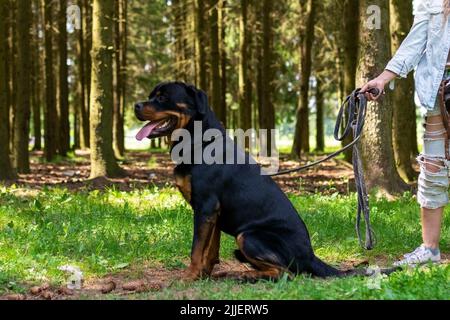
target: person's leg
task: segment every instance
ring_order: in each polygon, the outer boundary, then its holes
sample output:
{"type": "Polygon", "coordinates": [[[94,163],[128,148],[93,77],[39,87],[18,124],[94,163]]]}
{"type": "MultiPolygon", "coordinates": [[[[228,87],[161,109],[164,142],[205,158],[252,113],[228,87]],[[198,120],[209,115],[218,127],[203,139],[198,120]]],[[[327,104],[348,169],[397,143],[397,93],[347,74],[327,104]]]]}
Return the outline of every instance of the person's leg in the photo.
{"type": "Polygon", "coordinates": [[[444,208],[430,209],[422,208],[421,211],[422,233],[423,243],[427,248],[434,249],[439,249],[439,243],[441,230],[441,226],[444,208]]]}
{"type": "Polygon", "coordinates": [[[410,254],[406,254],[404,259],[394,264],[397,265],[414,265],[429,262],[429,261],[436,262],[440,261],[439,244],[441,222],[444,208],[449,201],[448,196],[448,162],[446,159],[446,132],[442,120],[442,116],[437,112],[427,114],[423,147],[423,152],[418,158],[420,169],[417,198],[421,208],[422,232],[423,244],[410,254]]]}

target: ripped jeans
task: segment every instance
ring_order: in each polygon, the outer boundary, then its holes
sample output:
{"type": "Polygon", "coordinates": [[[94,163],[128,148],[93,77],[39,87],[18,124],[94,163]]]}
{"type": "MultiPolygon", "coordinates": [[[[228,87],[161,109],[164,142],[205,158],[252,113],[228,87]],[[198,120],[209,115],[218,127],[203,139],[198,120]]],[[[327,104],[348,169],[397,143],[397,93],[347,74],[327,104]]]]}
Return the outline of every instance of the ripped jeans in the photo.
{"type": "Polygon", "coordinates": [[[417,160],[420,165],[420,173],[418,181],[418,187],[417,200],[422,208],[435,209],[443,207],[447,205],[449,201],[448,192],[449,182],[448,178],[449,172],[449,163],[446,159],[446,131],[442,122],[442,117],[439,109],[428,112],[425,119],[425,133],[423,139],[423,150],[422,154],[418,156],[417,160]]]}
{"type": "MultiPolygon", "coordinates": [[[[443,124],[442,116],[440,110],[439,101],[437,101],[434,109],[427,112],[425,119],[425,132],[423,138],[423,152],[418,156],[417,160],[420,165],[420,173],[418,181],[418,189],[417,198],[418,202],[422,208],[433,209],[444,207],[448,204],[449,200],[448,192],[449,182],[449,172],[450,162],[446,158],[447,151],[446,148],[450,143],[446,144],[446,130],[443,124]]],[[[443,81],[450,77],[450,70],[446,70],[443,81]]]]}

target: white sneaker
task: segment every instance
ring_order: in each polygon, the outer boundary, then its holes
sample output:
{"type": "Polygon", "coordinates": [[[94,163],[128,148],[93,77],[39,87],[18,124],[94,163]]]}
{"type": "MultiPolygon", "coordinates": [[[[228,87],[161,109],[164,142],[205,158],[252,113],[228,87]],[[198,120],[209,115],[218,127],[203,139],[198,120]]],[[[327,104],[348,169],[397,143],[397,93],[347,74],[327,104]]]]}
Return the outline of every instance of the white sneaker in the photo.
{"type": "Polygon", "coordinates": [[[423,244],[412,252],[404,255],[404,259],[401,260],[394,263],[394,266],[400,267],[401,266],[414,266],[429,263],[427,262],[435,263],[439,263],[441,259],[440,250],[435,254],[428,248],[423,244]]]}

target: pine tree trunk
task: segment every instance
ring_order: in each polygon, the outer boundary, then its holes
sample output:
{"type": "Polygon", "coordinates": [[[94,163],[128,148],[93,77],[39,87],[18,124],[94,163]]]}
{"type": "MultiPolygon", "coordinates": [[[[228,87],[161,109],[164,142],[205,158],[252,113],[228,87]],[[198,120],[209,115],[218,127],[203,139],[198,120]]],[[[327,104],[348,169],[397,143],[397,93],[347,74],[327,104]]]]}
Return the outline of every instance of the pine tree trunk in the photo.
{"type": "Polygon", "coordinates": [[[195,0],[195,23],[196,45],[196,69],[197,75],[196,77],[198,82],[197,85],[203,90],[208,90],[207,81],[206,53],[206,47],[205,24],[206,24],[205,17],[205,0],[195,0]]]}
{"type": "Polygon", "coordinates": [[[67,153],[70,149],[70,133],[69,110],[69,92],[67,59],[68,55],[67,42],[68,41],[67,34],[67,0],[61,0],[59,3],[58,27],[59,31],[59,46],[58,44],[59,52],[59,95],[59,129],[58,133],[59,139],[59,154],[63,156],[67,156],[67,153]]]}
{"type": "Polygon", "coordinates": [[[40,44],[39,31],[42,26],[41,14],[39,1],[33,1],[35,14],[33,18],[34,24],[32,55],[32,103],[33,125],[34,143],[33,150],[41,150],[42,146],[41,142],[42,138],[41,129],[41,113],[42,95],[41,93],[43,85],[43,81],[42,77],[43,73],[42,66],[44,65],[43,61],[44,61],[40,54],[39,46],[40,44]]]}
{"type": "Polygon", "coordinates": [[[263,79],[263,69],[262,65],[263,57],[262,41],[263,43],[262,14],[262,2],[254,3],[253,9],[254,7],[255,18],[254,23],[257,31],[255,39],[256,44],[255,45],[254,59],[253,64],[255,65],[256,89],[256,102],[257,108],[255,108],[254,123],[254,127],[260,129],[262,128],[263,123],[261,115],[263,112],[263,92],[264,88],[263,79]]]}
{"type": "Polygon", "coordinates": [[[306,28],[300,31],[300,46],[301,68],[300,72],[301,76],[300,83],[300,92],[299,105],[296,114],[296,119],[294,139],[291,155],[294,157],[301,157],[302,152],[307,153],[310,151],[309,136],[309,82],[311,74],[312,64],[312,47],[314,39],[314,31],[316,16],[316,3],[312,0],[299,0],[303,14],[306,18],[306,28]]]}
{"type": "Polygon", "coordinates": [[[106,177],[115,177],[123,175],[123,172],[116,162],[112,146],[113,88],[113,31],[114,23],[113,19],[114,9],[114,0],[93,0],[92,63],[91,85],[90,102],[90,127],[91,135],[90,139],[91,151],[91,178],[106,177]]]}
{"type": "MultiPolygon", "coordinates": [[[[344,79],[343,90],[345,95],[349,94],[356,88],[356,71],[358,62],[357,57],[358,53],[359,23],[359,16],[357,13],[359,9],[359,0],[344,0],[344,13],[342,38],[343,44],[343,57],[344,79]]],[[[345,161],[352,162],[352,148],[344,152],[345,161]]],[[[343,140],[342,145],[344,146],[350,143],[354,137],[350,134],[343,140]]]]}
{"type": "Polygon", "coordinates": [[[30,43],[31,11],[31,0],[17,0],[18,15],[17,28],[18,42],[18,56],[17,75],[18,79],[17,90],[17,102],[16,111],[14,119],[14,151],[15,167],[19,173],[30,173],[29,158],[29,138],[30,112],[30,92],[31,87],[30,68],[31,64],[30,57],[30,43]]]}
{"type": "Polygon", "coordinates": [[[53,24],[53,8],[54,2],[51,0],[43,0],[44,13],[45,17],[45,28],[44,32],[45,38],[45,82],[46,97],[45,120],[44,151],[46,160],[51,162],[55,158],[57,150],[57,133],[56,129],[57,121],[56,93],[55,84],[53,49],[53,32],[52,28],[53,24]]]}
{"type": "Polygon", "coordinates": [[[316,114],[316,151],[324,151],[325,147],[324,136],[324,98],[322,84],[322,80],[319,78],[317,78],[316,83],[316,89],[315,96],[317,113],[316,114]]]}
{"type": "MultiPolygon", "coordinates": [[[[392,145],[392,122],[393,110],[391,93],[387,93],[381,101],[377,102],[368,103],[368,107],[363,137],[361,141],[361,151],[366,181],[368,189],[377,188],[382,192],[389,194],[394,194],[406,190],[406,185],[401,179],[395,167],[394,155],[392,145]]],[[[369,29],[364,22],[360,26],[360,43],[359,64],[357,72],[357,77],[360,83],[367,83],[367,81],[374,78],[383,71],[386,63],[391,56],[389,24],[389,0],[360,0],[360,17],[366,17],[366,10],[369,5],[377,5],[381,10],[381,29],[369,29]]]]}
{"type": "MultiPolygon", "coordinates": [[[[417,143],[416,110],[414,98],[415,93],[413,76],[412,74],[405,80],[400,80],[396,82],[396,89],[393,93],[393,144],[395,157],[398,170],[403,179],[411,181],[418,177],[412,166],[411,157],[415,155],[417,143]]],[[[396,52],[408,33],[413,22],[412,9],[412,4],[410,1],[398,0],[391,0],[391,16],[392,52],[396,52]]]]}
{"type": "Polygon", "coordinates": [[[173,11],[173,19],[174,37],[175,41],[174,46],[174,51],[176,63],[176,80],[181,81],[186,81],[187,77],[185,67],[185,45],[184,41],[187,21],[186,23],[185,1],[175,0],[172,1],[173,11]]]}
{"type": "Polygon", "coordinates": [[[262,28],[263,32],[262,49],[262,96],[262,109],[259,115],[260,121],[260,129],[267,129],[267,138],[266,145],[263,145],[263,148],[266,148],[268,156],[275,147],[272,143],[273,138],[270,130],[275,128],[275,115],[273,102],[274,82],[273,57],[274,56],[273,51],[273,2],[270,0],[263,0],[262,17],[262,28]]]}
{"type": "Polygon", "coordinates": [[[250,49],[248,15],[249,4],[248,0],[243,0],[241,4],[241,12],[239,21],[240,37],[240,53],[239,57],[240,61],[239,66],[239,97],[240,119],[240,128],[244,130],[249,130],[252,126],[251,89],[251,83],[249,77],[249,67],[250,49]]]}
{"type": "Polygon", "coordinates": [[[221,77],[220,75],[221,71],[219,39],[219,29],[218,10],[219,0],[209,0],[210,8],[209,24],[210,28],[210,37],[211,59],[211,78],[212,92],[211,103],[216,115],[221,122],[226,126],[226,111],[222,109],[221,96],[222,98],[221,91],[222,88],[221,83],[221,77]]]}
{"type": "Polygon", "coordinates": [[[80,50],[82,51],[82,57],[83,63],[80,63],[80,67],[82,71],[83,92],[85,101],[82,105],[81,114],[81,148],[90,148],[90,120],[89,122],[90,106],[91,68],[92,64],[91,58],[92,38],[92,12],[91,1],[87,0],[79,0],[82,1],[81,7],[82,9],[82,29],[81,40],[80,38],[81,44],[80,50]]]}
{"type": "Polygon", "coordinates": [[[115,29],[115,47],[116,45],[115,54],[115,100],[114,105],[113,128],[114,151],[117,158],[123,158],[125,154],[124,119],[125,97],[127,66],[126,54],[127,48],[127,4],[125,0],[115,1],[116,16],[115,29]]]}
{"type": "Polygon", "coordinates": [[[17,25],[18,16],[17,11],[17,1],[10,1],[9,28],[10,28],[9,45],[9,53],[10,55],[8,59],[9,63],[9,69],[10,91],[9,89],[10,97],[9,95],[10,107],[9,124],[8,124],[10,135],[10,148],[12,155],[12,163],[15,167],[14,152],[14,139],[15,133],[14,118],[17,111],[16,109],[17,103],[17,74],[18,56],[17,25]]]}
{"type": "MultiPolygon", "coordinates": [[[[226,23],[225,19],[227,18],[225,13],[226,9],[226,0],[219,0],[219,15],[218,19],[220,40],[219,44],[220,50],[220,66],[221,88],[221,109],[224,113],[227,121],[228,121],[228,111],[226,99],[227,87],[227,55],[225,38],[226,36],[226,29],[225,27],[226,23]]],[[[223,122],[228,129],[227,123],[228,122],[223,122]]]]}
{"type": "Polygon", "coordinates": [[[7,69],[8,67],[8,55],[9,57],[8,48],[9,48],[8,41],[8,36],[9,32],[8,27],[8,21],[9,1],[1,1],[0,4],[0,119],[3,119],[0,122],[0,180],[10,180],[16,178],[10,160],[9,135],[9,124],[8,126],[9,112],[8,98],[9,92],[9,82],[7,69]]]}

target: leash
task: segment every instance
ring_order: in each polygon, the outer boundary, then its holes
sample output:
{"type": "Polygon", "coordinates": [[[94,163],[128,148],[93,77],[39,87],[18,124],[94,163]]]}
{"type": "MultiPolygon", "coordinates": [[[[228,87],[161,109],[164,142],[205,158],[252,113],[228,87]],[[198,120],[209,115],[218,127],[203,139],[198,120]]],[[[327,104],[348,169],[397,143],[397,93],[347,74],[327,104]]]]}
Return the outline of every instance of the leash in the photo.
{"type": "Polygon", "coordinates": [[[358,207],[355,227],[359,242],[362,247],[367,250],[373,249],[376,243],[375,235],[370,222],[370,210],[367,192],[363,172],[363,168],[358,146],[363,130],[367,108],[367,100],[364,94],[369,92],[377,97],[380,93],[379,89],[373,88],[363,92],[357,89],[350,94],[344,101],[339,110],[334,131],[334,138],[339,141],[343,141],[349,134],[352,129],[353,135],[353,141],[337,151],[332,153],[324,158],[309,164],[303,166],[269,175],[270,176],[278,176],[305,170],[329,160],[335,157],[345,151],[353,147],[352,156],[352,162],[355,178],[355,182],[358,198],[358,207]],[[365,225],[365,241],[363,241],[361,233],[361,218],[364,217],[365,225]],[[343,125],[344,114],[348,117],[342,135],[338,135],[343,125]]]}

